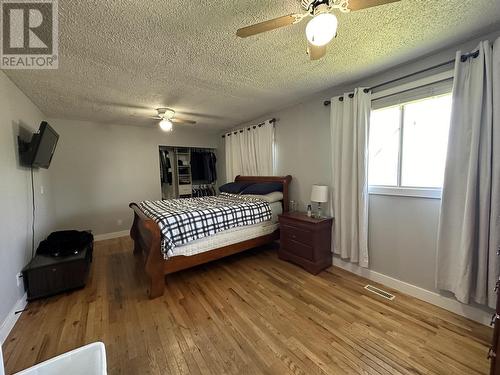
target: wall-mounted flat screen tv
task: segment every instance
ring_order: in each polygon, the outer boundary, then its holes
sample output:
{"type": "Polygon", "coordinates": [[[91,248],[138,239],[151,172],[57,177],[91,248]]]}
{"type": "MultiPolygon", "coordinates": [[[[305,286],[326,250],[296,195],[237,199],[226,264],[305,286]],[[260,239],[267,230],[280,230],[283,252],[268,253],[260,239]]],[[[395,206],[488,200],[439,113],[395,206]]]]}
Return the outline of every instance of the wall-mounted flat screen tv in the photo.
{"type": "Polygon", "coordinates": [[[26,166],[37,168],[49,168],[59,137],[58,133],[46,122],[44,120],[40,125],[38,132],[33,135],[31,141],[28,143],[23,143],[21,147],[21,163],[26,166]]]}

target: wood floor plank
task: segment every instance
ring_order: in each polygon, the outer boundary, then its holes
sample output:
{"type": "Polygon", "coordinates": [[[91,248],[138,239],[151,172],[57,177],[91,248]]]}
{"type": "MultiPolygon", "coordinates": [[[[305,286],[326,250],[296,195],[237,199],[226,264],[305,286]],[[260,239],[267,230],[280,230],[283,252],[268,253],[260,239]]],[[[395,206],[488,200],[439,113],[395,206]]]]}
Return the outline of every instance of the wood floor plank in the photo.
{"type": "Polygon", "coordinates": [[[141,258],[133,255],[131,239],[125,237],[96,243],[91,273],[86,288],[77,291],[30,303],[3,346],[7,375],[66,351],[96,341],[103,341],[106,345],[109,374],[191,374],[210,375],[229,374],[248,375],[259,374],[328,375],[332,374],[403,375],[451,374],[456,375],[487,374],[489,365],[486,356],[492,329],[372,282],[395,295],[396,300],[388,301],[365,290],[367,280],[334,267],[314,276],[291,264],[279,260],[273,247],[261,248],[167,276],[166,295],[154,300],[147,299],[146,290],[148,286],[141,258]]]}

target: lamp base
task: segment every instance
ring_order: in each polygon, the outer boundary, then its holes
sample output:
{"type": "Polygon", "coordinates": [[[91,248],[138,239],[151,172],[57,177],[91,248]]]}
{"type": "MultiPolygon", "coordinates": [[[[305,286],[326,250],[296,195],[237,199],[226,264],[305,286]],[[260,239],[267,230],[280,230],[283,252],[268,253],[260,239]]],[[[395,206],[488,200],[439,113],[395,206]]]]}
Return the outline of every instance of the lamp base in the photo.
{"type": "Polygon", "coordinates": [[[323,218],[322,210],[321,207],[321,203],[318,202],[318,207],[317,211],[313,216],[313,218],[319,219],[323,218]]]}

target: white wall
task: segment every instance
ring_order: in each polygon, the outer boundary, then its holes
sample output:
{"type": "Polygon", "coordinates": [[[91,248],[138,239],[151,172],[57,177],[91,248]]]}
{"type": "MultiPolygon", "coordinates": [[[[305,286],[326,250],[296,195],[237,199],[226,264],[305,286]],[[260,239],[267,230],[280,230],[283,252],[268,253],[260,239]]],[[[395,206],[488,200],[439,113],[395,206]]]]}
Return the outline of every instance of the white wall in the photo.
{"type": "MultiPolygon", "coordinates": [[[[359,86],[368,87],[454,59],[457,49],[467,52],[474,49],[480,40],[488,39],[492,40],[500,35],[499,31],[421,59],[341,87],[335,87],[307,98],[296,104],[258,118],[251,122],[235,126],[234,129],[248,126],[270,118],[276,118],[277,175],[291,174],[293,178],[290,198],[299,202],[299,208],[303,211],[310,200],[310,188],[315,183],[331,185],[330,132],[329,126],[330,108],[323,105],[323,101],[359,86]]],[[[430,291],[434,291],[437,230],[440,205],[440,200],[432,199],[391,196],[370,195],[369,230],[369,247],[371,262],[370,269],[374,271],[408,283],[430,291]]],[[[452,69],[453,65],[426,74],[434,74],[441,71],[452,69]]],[[[224,151],[223,141],[220,141],[221,155],[224,151]]]]}
{"type": "Polygon", "coordinates": [[[440,204],[440,200],[393,196],[370,195],[369,218],[369,238],[371,269],[381,273],[423,288],[429,290],[434,290],[435,282],[436,248],[437,232],[440,204]]]}
{"type": "Polygon", "coordinates": [[[156,200],[161,199],[158,145],[208,147],[217,148],[218,135],[195,128],[184,129],[177,125],[172,133],[161,132],[156,126],[145,127],[97,123],[56,119],[50,119],[49,122],[60,135],[59,143],[50,169],[51,179],[54,187],[56,228],[61,229],[91,229],[96,235],[118,232],[127,230],[131,227],[132,212],[127,205],[131,202],[151,199],[156,200]]]}
{"type": "MultiPolygon", "coordinates": [[[[33,132],[37,130],[40,122],[45,119],[41,111],[8,79],[4,73],[0,71],[0,205],[2,212],[0,219],[0,324],[10,324],[13,317],[10,313],[14,306],[22,298],[25,288],[17,286],[16,276],[30,259],[31,249],[31,238],[32,208],[30,170],[20,166],[17,147],[17,138],[19,134],[30,137],[33,132]]],[[[51,198],[52,194],[48,171],[44,170],[36,170],[34,174],[35,184],[36,218],[36,226],[35,245],[49,234],[53,226],[53,202],[51,198]],[[44,189],[44,195],[40,194],[42,185],[44,189]]],[[[1,325],[0,334],[4,334],[1,325]]]]}

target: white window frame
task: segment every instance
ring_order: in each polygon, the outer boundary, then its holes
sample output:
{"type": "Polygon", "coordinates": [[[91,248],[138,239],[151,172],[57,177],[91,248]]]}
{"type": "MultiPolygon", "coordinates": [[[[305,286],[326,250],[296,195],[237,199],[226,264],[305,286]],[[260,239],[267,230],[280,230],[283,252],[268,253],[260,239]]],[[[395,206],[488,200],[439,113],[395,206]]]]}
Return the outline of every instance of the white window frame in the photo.
{"type": "MultiPolygon", "coordinates": [[[[400,118],[401,132],[399,140],[399,154],[397,182],[397,186],[369,185],[368,192],[371,195],[399,196],[419,198],[441,199],[442,193],[442,188],[426,188],[401,186],[402,167],[404,127],[402,124],[404,119],[404,104],[402,104],[400,118]]],[[[377,92],[372,95],[372,100],[374,100],[392,95],[409,90],[450,79],[454,77],[454,71],[452,70],[416,80],[402,85],[377,92]]]]}
{"type": "Polygon", "coordinates": [[[422,188],[404,187],[392,186],[370,185],[368,190],[369,194],[374,195],[380,195],[399,196],[421,198],[437,199],[441,199],[442,193],[442,188],[422,188]]]}

